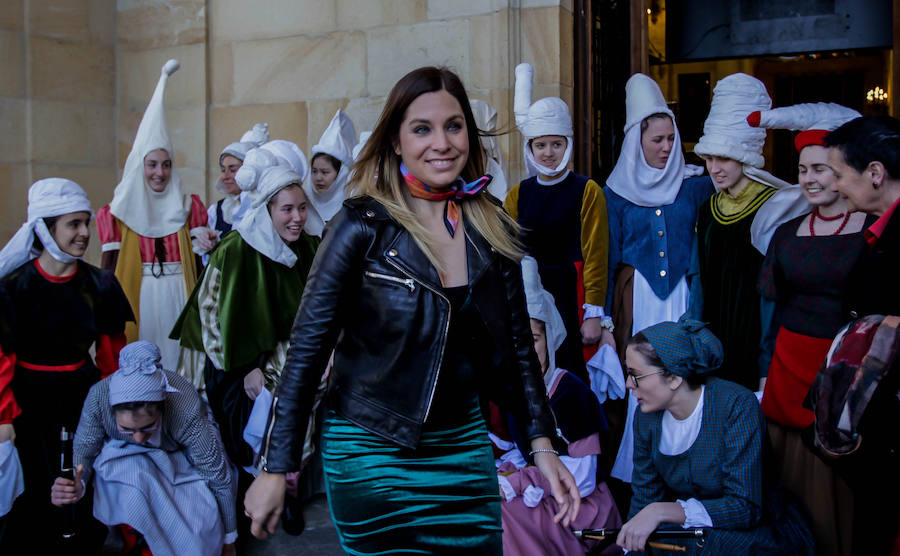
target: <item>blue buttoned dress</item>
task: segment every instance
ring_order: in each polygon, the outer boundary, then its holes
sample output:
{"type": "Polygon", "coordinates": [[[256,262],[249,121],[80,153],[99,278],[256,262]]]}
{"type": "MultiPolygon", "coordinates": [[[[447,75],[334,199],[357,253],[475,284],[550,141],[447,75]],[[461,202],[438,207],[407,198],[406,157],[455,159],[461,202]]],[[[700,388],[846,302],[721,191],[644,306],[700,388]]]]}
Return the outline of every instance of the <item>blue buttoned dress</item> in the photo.
{"type": "MultiPolygon", "coordinates": [[[[625,339],[645,328],[666,320],[676,321],[686,310],[689,292],[685,276],[689,268],[699,206],[713,194],[714,188],[708,176],[684,179],[675,201],[668,205],[656,207],[639,206],[614,192],[610,187],[604,188],[610,229],[610,241],[608,265],[609,282],[606,306],[612,308],[615,318],[622,304],[630,304],[633,318],[630,330],[623,336],[616,337],[625,339]],[[614,300],[617,278],[625,279],[622,270],[629,267],[634,269],[632,299],[614,300]]],[[[632,396],[628,396],[629,404],[623,439],[611,475],[626,482],[630,482],[632,445],[631,426],[636,404],[632,396]]],[[[625,346],[623,341],[618,353],[623,354],[625,346]]]]}

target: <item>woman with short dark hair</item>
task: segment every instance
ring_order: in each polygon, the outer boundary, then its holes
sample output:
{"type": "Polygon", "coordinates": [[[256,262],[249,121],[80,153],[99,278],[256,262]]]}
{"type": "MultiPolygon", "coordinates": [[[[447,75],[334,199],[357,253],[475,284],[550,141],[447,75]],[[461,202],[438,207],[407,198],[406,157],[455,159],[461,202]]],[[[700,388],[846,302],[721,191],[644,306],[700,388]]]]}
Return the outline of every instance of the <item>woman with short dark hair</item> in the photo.
{"type": "MultiPolygon", "coordinates": [[[[628,385],[640,408],[634,420],[635,449],[634,453],[633,496],[628,520],[621,530],[616,543],[630,551],[643,550],[650,534],[659,528],[703,528],[705,532],[704,554],[813,554],[813,541],[797,507],[784,504],[779,492],[772,489],[764,471],[765,423],[754,393],[740,385],[707,375],[719,368],[723,359],[722,343],[701,323],[683,317],[677,322],[661,322],[642,331],[632,338],[626,351],[628,385]]],[[[685,543],[690,549],[695,540],[685,543]]]]}

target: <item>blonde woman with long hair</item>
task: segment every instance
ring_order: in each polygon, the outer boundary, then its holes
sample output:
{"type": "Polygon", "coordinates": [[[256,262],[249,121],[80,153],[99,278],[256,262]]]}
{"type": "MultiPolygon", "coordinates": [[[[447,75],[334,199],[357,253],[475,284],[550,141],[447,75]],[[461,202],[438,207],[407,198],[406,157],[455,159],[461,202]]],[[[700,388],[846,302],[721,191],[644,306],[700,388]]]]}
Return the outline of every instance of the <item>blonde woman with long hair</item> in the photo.
{"type": "Polygon", "coordinates": [[[352,196],[326,228],[294,325],[290,347],[263,446],[264,468],[246,496],[245,507],[258,537],[273,531],[283,504],[284,473],[295,469],[316,387],[334,348],[321,445],[329,502],[343,548],[350,553],[418,552],[440,553],[455,549],[468,554],[497,554],[502,550],[499,489],[480,401],[491,399],[512,414],[523,437],[530,441],[530,460],[547,476],[559,509],[555,519],[567,527],[579,509],[580,497],[573,478],[560,461],[551,443],[555,428],[533,344],[519,265],[520,253],[513,236],[515,225],[483,190],[491,178],[483,176],[483,160],[469,100],[458,77],[447,69],[420,68],[406,75],[393,87],[378,123],[359,160],[351,186],[352,196]]]}

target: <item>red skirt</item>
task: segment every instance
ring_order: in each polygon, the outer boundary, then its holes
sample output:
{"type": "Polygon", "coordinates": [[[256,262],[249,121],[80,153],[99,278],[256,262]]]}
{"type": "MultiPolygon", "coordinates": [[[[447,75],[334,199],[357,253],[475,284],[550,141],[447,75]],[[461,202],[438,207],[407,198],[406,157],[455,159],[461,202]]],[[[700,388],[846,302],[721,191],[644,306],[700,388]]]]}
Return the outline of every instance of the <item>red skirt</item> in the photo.
{"type": "Polygon", "coordinates": [[[781,327],[778,332],[775,347],[766,382],[761,407],[766,417],[788,427],[804,428],[812,424],[814,420],[813,412],[803,407],[803,402],[825,359],[832,343],[832,339],[812,337],[796,333],[781,327]]]}

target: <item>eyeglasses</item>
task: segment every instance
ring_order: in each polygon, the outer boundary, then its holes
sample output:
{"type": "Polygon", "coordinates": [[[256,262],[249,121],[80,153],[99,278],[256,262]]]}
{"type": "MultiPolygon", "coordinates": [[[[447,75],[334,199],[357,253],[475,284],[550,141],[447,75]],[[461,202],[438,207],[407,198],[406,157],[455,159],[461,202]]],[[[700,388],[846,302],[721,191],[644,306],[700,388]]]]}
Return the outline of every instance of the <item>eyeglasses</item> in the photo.
{"type": "Polygon", "coordinates": [[[135,430],[128,429],[124,429],[121,427],[117,427],[120,434],[132,436],[135,434],[153,433],[160,429],[160,420],[157,420],[154,424],[135,430]]]}
{"type": "Polygon", "coordinates": [[[644,375],[635,375],[628,372],[628,378],[631,379],[633,385],[636,389],[639,385],[639,380],[652,375],[664,373],[665,369],[652,372],[643,374],[644,375]]]}

